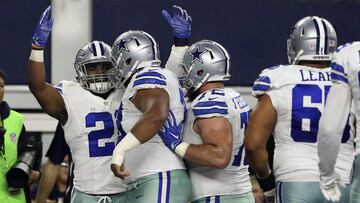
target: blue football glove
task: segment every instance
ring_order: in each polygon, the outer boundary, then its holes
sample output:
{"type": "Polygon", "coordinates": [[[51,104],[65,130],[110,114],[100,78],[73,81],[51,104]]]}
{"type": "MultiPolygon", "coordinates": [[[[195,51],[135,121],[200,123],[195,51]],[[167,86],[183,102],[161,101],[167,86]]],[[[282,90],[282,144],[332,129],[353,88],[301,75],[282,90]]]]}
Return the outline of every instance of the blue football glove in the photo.
{"type": "Polygon", "coordinates": [[[183,126],[183,122],[182,122],[178,125],[176,124],[176,120],[174,114],[170,110],[169,115],[166,121],[158,133],[164,142],[167,147],[172,151],[174,152],[177,146],[182,143],[182,136],[183,126]]]}
{"type": "Polygon", "coordinates": [[[33,36],[32,39],[32,47],[35,48],[39,49],[43,49],[45,45],[49,35],[52,28],[53,23],[53,19],[51,17],[51,6],[49,6],[44,12],[41,17],[40,20],[37,25],[33,36]]]}
{"type": "Polygon", "coordinates": [[[188,15],[187,11],[179,6],[174,5],[173,8],[173,16],[172,16],[165,10],[162,11],[162,14],[172,28],[174,37],[181,39],[187,39],[190,37],[191,33],[191,25],[192,19],[190,15],[188,15]]]}

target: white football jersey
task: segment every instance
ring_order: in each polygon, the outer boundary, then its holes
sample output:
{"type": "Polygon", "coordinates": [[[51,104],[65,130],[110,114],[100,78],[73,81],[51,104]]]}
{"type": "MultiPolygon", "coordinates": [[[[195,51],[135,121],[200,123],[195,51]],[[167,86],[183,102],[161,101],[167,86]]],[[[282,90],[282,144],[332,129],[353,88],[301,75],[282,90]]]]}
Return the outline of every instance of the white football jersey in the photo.
{"type": "MultiPolygon", "coordinates": [[[[134,74],[124,94],[117,116],[117,122],[120,133],[119,141],[131,130],[134,125],[143,114],[131,101],[131,99],[138,91],[143,89],[160,88],[166,90],[170,99],[169,117],[175,118],[176,123],[179,124],[184,121],[185,113],[185,104],[184,95],[174,74],[168,70],[158,67],[146,67],[134,74]]],[[[125,182],[131,182],[141,177],[165,171],[180,169],[185,169],[185,165],[181,158],[168,149],[158,134],[155,135],[155,136],[146,142],[132,149],[125,154],[125,169],[131,172],[130,176],[125,179],[125,182]]]]}
{"type": "MultiPolygon", "coordinates": [[[[297,65],[281,65],[269,69],[265,69],[254,83],[253,90],[253,95],[257,97],[266,94],[270,96],[273,106],[277,113],[277,120],[274,132],[275,147],[273,168],[275,175],[277,181],[294,181],[298,182],[309,181],[319,181],[319,176],[317,146],[317,136],[319,124],[319,120],[331,85],[331,68],[321,69],[297,65]]],[[[354,158],[353,136],[350,132],[350,126],[347,125],[344,132],[336,166],[344,182],[349,183],[351,169],[354,158]]]]}
{"type": "Polygon", "coordinates": [[[202,93],[192,102],[191,106],[187,112],[187,117],[183,136],[184,141],[193,144],[201,144],[203,143],[200,135],[193,130],[193,126],[196,119],[216,117],[223,117],[229,120],[232,126],[233,137],[232,156],[230,163],[225,169],[218,169],[201,166],[187,162],[189,172],[192,183],[193,189],[191,200],[195,200],[204,197],[218,195],[229,195],[242,194],[251,191],[251,185],[248,170],[248,165],[245,159],[245,152],[243,142],[245,129],[247,126],[249,113],[250,109],[246,101],[235,91],[231,89],[213,89],[202,93]]]}
{"type": "Polygon", "coordinates": [[[79,191],[90,194],[113,194],[126,191],[126,187],[119,178],[115,177],[110,168],[113,150],[114,150],[118,134],[115,117],[115,112],[119,105],[123,94],[123,90],[118,89],[111,93],[106,99],[96,96],[89,91],[82,88],[79,83],[70,81],[61,81],[55,88],[60,92],[64,100],[68,116],[68,120],[63,127],[66,141],[70,148],[74,164],[74,187],[79,191]]]}
{"type": "MultiPolygon", "coordinates": [[[[355,116],[357,121],[360,121],[360,42],[352,42],[354,43],[349,43],[339,47],[334,55],[334,58],[331,65],[332,71],[332,81],[336,83],[337,82],[348,84],[351,89],[352,103],[352,111],[355,116]]],[[[356,154],[360,154],[360,139],[357,135],[355,139],[356,145],[356,154]]],[[[360,122],[356,122],[357,129],[360,129],[360,122]]]]}

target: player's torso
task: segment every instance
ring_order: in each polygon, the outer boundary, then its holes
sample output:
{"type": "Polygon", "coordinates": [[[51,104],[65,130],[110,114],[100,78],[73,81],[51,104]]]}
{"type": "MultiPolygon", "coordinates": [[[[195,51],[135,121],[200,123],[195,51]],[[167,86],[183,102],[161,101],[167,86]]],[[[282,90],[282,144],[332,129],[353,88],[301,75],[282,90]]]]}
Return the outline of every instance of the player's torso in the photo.
{"type": "MultiPolygon", "coordinates": [[[[178,82],[174,75],[169,71],[165,69],[149,67],[137,72],[132,78],[124,94],[119,110],[117,121],[121,136],[125,136],[143,114],[131,101],[131,98],[135,95],[138,90],[153,88],[162,88],[166,90],[169,95],[170,101],[170,106],[169,111],[175,116],[177,123],[178,123],[184,120],[185,103],[184,96],[179,87],[178,82]]],[[[130,182],[140,177],[156,173],[161,171],[165,171],[185,168],[183,161],[166,147],[159,135],[155,135],[152,139],[133,149],[126,153],[125,158],[125,167],[128,168],[131,173],[130,177],[126,179],[126,182],[130,182]]]]}
{"type": "Polygon", "coordinates": [[[74,173],[74,187],[81,191],[92,194],[111,194],[125,191],[125,188],[120,180],[113,175],[110,168],[112,153],[115,146],[118,135],[118,131],[116,127],[115,118],[115,112],[120,103],[123,92],[122,90],[116,90],[109,95],[107,99],[103,99],[82,88],[78,83],[70,82],[64,82],[62,88],[62,95],[64,99],[68,115],[68,120],[64,126],[65,139],[70,148],[75,166],[74,173]]]}
{"type": "Polygon", "coordinates": [[[194,144],[202,144],[201,137],[193,129],[194,122],[197,116],[208,114],[212,117],[211,113],[224,113],[226,117],[232,125],[233,139],[232,153],[229,165],[224,169],[216,169],[194,165],[189,162],[187,164],[193,185],[193,192],[192,199],[198,199],[202,197],[218,194],[225,194],[229,195],[234,194],[240,194],[251,191],[251,186],[248,174],[248,164],[244,161],[245,155],[243,142],[244,136],[244,131],[247,126],[249,113],[249,107],[245,100],[244,101],[240,94],[231,89],[213,89],[200,94],[192,103],[187,112],[187,117],[184,130],[184,141],[194,144]]]}
{"type": "MultiPolygon", "coordinates": [[[[277,180],[286,181],[319,181],[317,146],[317,137],[319,122],[331,84],[331,72],[330,68],[320,69],[303,66],[297,66],[280,66],[278,70],[273,71],[273,75],[269,74],[272,86],[270,91],[267,93],[271,98],[277,113],[277,120],[274,132],[275,145],[274,164],[275,173],[277,180]]],[[[343,142],[348,144],[340,147],[339,158],[350,159],[346,163],[351,163],[351,154],[350,127],[348,124],[343,137],[343,142]]],[[[341,176],[349,178],[349,173],[351,169],[351,165],[341,176]]]]}

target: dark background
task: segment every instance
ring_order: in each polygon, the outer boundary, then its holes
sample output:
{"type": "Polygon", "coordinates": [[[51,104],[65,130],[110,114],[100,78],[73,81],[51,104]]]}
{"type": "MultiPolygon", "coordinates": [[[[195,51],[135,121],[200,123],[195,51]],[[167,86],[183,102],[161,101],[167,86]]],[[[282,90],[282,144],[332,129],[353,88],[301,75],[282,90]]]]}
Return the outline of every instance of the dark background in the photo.
{"type": "MultiPolygon", "coordinates": [[[[187,9],[193,19],[192,42],[206,38],[219,42],[228,50],[232,58],[232,78],[229,84],[251,86],[261,70],[274,65],[287,63],[286,48],[286,40],[292,26],[301,18],[308,15],[318,15],[331,21],[337,30],[339,45],[349,41],[360,40],[360,2],[352,0],[319,0],[315,1],[295,0],[177,0],[170,1],[159,0],[93,0],[93,39],[105,41],[111,45],[114,39],[121,33],[130,29],[142,29],[155,37],[160,45],[161,58],[164,64],[169,54],[173,39],[170,29],[160,12],[163,8],[171,11],[171,5],[176,4],[180,5],[187,9]]],[[[2,0],[0,4],[0,37],[2,44],[0,51],[0,66],[7,72],[7,84],[26,84],[26,66],[30,51],[30,39],[40,15],[50,2],[43,0],[30,1],[26,0],[2,0]]],[[[49,62],[50,56],[48,49],[52,45],[48,44],[46,56],[47,68],[50,69],[49,62]]],[[[47,70],[47,81],[50,79],[50,70],[47,70]]]]}

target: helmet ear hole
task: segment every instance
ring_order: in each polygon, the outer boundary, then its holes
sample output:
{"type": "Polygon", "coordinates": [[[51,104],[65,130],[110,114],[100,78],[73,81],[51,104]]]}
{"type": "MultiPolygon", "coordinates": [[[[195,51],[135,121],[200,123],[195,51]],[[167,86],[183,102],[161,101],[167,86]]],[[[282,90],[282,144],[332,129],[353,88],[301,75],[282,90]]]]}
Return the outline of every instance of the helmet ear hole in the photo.
{"type": "Polygon", "coordinates": [[[198,72],[197,70],[197,74],[200,78],[202,76],[204,71],[203,70],[199,70],[198,72]]]}
{"type": "Polygon", "coordinates": [[[131,58],[128,58],[125,62],[126,65],[130,65],[131,63],[131,58]]]}

